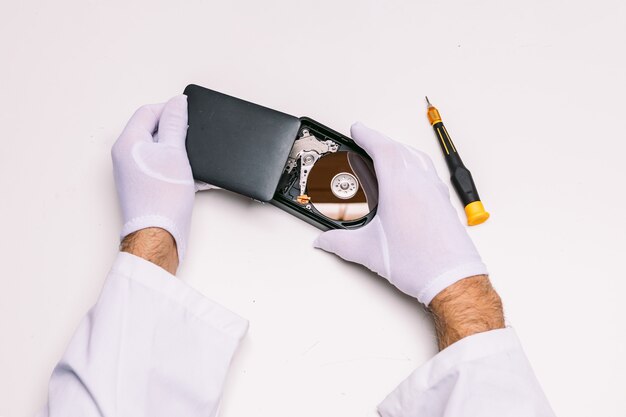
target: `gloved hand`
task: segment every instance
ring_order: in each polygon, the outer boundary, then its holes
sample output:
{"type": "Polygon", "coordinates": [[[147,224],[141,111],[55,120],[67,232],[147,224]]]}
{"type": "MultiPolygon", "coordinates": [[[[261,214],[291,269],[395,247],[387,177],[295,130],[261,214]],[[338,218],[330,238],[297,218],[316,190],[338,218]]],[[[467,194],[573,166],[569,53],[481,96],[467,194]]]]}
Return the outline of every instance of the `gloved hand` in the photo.
{"type": "Polygon", "coordinates": [[[149,227],[158,227],[166,230],[175,238],[179,261],[184,257],[188,238],[195,190],[193,177],[185,146],[188,117],[187,112],[187,96],[179,95],[162,104],[146,105],[137,110],[112,148],[112,155],[115,180],[123,215],[124,223],[121,233],[121,239],[135,231],[149,227]]]}
{"type": "Polygon", "coordinates": [[[351,127],[352,138],[372,157],[378,180],[379,198],[377,214],[369,224],[357,230],[332,230],[319,235],[313,246],[336,254],[346,260],[361,264],[384,277],[402,291],[416,298],[426,305],[441,291],[461,279],[475,275],[487,274],[487,270],[450,201],[448,187],[440,180],[430,159],[426,154],[399,143],[358,123],[351,127]]]}

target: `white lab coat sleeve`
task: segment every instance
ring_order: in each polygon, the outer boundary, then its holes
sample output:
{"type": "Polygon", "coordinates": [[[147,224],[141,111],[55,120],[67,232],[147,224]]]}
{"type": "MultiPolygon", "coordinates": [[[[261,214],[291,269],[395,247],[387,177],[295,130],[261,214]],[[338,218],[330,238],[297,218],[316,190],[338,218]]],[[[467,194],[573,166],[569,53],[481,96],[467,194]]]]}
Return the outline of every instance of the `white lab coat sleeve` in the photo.
{"type": "Polygon", "coordinates": [[[97,302],[80,324],[61,360],[54,370],[49,383],[48,402],[40,414],[44,417],[127,417],[216,416],[223,384],[233,355],[248,326],[247,321],[205,297],[161,268],[143,259],[127,253],[119,253],[105,283],[97,302]]]}
{"type": "Polygon", "coordinates": [[[555,416],[522,349],[520,342],[512,328],[505,328],[477,334],[464,338],[448,347],[415,371],[390,394],[378,407],[380,415],[384,417],[440,417],[465,416],[488,417],[516,417],[555,416]]]}

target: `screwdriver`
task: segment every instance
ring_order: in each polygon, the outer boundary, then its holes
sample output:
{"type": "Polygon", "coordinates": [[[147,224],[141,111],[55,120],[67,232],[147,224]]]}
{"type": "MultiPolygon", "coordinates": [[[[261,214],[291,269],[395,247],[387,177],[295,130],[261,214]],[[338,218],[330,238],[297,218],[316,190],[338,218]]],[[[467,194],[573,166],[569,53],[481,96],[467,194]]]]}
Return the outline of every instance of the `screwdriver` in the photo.
{"type": "Polygon", "coordinates": [[[469,226],[477,225],[486,221],[490,215],[485,210],[481,201],[470,171],[464,165],[443,123],[438,110],[432,105],[426,96],[428,108],[427,115],[430,123],[435,131],[451,175],[451,181],[458,195],[464,206],[469,226]]]}

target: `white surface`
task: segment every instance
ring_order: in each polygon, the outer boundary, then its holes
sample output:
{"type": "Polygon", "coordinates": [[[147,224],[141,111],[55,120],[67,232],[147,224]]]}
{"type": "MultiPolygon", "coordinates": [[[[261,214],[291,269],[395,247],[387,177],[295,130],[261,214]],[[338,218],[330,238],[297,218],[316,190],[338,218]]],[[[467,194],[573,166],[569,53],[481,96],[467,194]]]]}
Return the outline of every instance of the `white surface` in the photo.
{"type": "MultiPolygon", "coordinates": [[[[0,6],[0,92],[2,221],[4,235],[0,248],[4,268],[0,284],[0,416],[30,416],[44,403],[48,377],[83,314],[96,298],[115,253],[120,223],[109,154],[110,147],[135,108],[146,102],[164,101],[193,82],[297,115],[308,115],[346,133],[356,119],[431,154],[442,177],[448,174],[424,112],[424,94],[440,109],[446,125],[475,179],[492,219],[470,230],[536,372],[558,416],[621,415],[626,412],[623,377],[626,372],[623,253],[626,248],[624,134],[626,6],[620,1],[534,1],[506,2],[153,2],[3,2],[0,6]]],[[[277,209],[221,191],[202,193],[196,201],[188,258],[179,274],[195,288],[250,320],[251,329],[235,359],[223,403],[223,416],[267,415],[288,416],[297,406],[303,416],[336,415],[375,416],[375,405],[408,374],[436,352],[430,317],[417,304],[362,268],[345,263],[310,246],[318,231],[277,209]]]]}

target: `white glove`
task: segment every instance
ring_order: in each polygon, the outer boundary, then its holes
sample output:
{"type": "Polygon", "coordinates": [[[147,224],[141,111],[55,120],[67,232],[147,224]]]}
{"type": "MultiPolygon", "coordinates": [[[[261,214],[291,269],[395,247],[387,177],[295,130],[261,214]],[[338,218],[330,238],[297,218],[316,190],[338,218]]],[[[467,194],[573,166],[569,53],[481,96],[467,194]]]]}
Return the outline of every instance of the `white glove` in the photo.
{"type": "Polygon", "coordinates": [[[461,279],[475,275],[487,274],[487,270],[450,201],[448,187],[440,180],[430,159],[426,154],[399,143],[358,123],[351,127],[351,136],[372,157],[378,181],[379,199],[377,214],[369,224],[357,230],[332,230],[319,235],[313,246],[336,254],[346,260],[361,264],[384,277],[402,291],[416,298],[426,305],[442,290],[461,279]]]}
{"type": "Polygon", "coordinates": [[[167,230],[175,239],[180,262],[184,258],[190,226],[195,187],[185,145],[188,118],[187,111],[187,96],[179,95],[162,104],[146,105],[138,109],[129,121],[121,135],[112,148],[112,155],[115,179],[124,221],[121,233],[121,239],[135,231],[150,227],[157,227],[167,230]]]}

